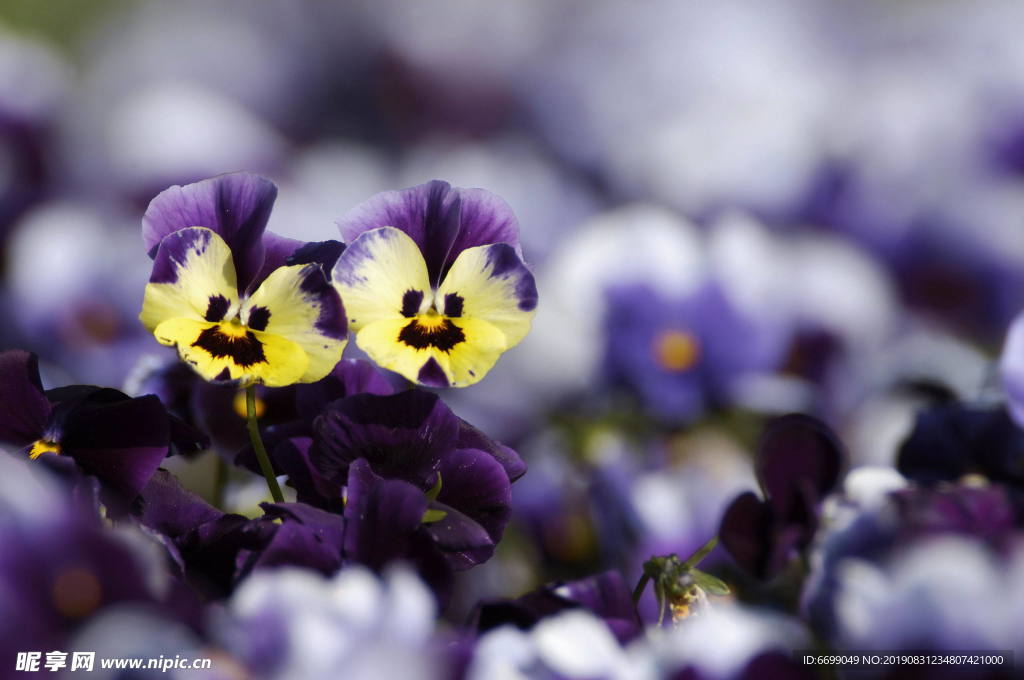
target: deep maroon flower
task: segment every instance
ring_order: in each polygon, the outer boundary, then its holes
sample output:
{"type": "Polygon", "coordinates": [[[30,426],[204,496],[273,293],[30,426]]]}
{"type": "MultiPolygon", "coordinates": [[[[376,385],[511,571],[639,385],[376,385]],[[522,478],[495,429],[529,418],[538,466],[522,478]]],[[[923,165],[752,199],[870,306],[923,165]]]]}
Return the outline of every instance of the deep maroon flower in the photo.
{"type": "Polygon", "coordinates": [[[736,498],[726,511],[720,529],[721,542],[737,562],[750,573],[762,579],[772,578],[782,570],[796,551],[805,547],[810,543],[817,525],[817,512],[820,503],[838,481],[843,459],[843,449],[835,434],[822,422],[806,415],[792,414],[774,420],[767,425],[759,443],[756,467],[757,475],[765,494],[763,501],[752,492],[746,492],[736,498]]]}
{"type": "Polygon", "coordinates": [[[201,447],[205,443],[185,426],[172,420],[157,397],[152,395],[132,398],[117,390],[92,386],[70,386],[43,391],[36,356],[18,349],[0,353],[0,440],[21,449],[22,453],[32,459],[57,464],[55,458],[72,460],[85,472],[96,477],[127,500],[134,498],[144,486],[166,456],[176,435],[179,444],[189,449],[201,447]]]}

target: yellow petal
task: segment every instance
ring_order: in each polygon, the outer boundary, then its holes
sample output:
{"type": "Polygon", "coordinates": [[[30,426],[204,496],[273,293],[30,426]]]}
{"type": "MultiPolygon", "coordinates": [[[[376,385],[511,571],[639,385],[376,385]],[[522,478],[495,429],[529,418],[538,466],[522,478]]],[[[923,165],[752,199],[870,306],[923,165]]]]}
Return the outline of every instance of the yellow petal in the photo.
{"type": "Polygon", "coordinates": [[[243,303],[240,319],[251,330],[285,338],[299,346],[307,354],[308,364],[298,382],[315,382],[330,373],[340,360],[347,341],[347,329],[344,310],[337,292],[327,280],[318,264],[282,266],[271,273],[249,299],[243,303]]]}
{"type": "Polygon", "coordinates": [[[230,250],[222,238],[210,229],[193,227],[173,233],[163,239],[156,254],[150,282],[146,287],[140,320],[151,333],[163,322],[171,319],[186,318],[215,322],[225,318],[231,318],[237,311],[237,291],[236,276],[230,250]]]}
{"type": "Polygon", "coordinates": [[[530,329],[537,302],[537,294],[533,276],[515,253],[514,249],[505,243],[468,248],[459,254],[436,293],[435,302],[438,311],[448,316],[485,321],[503,333],[509,349],[519,343],[530,329]]]}
{"type": "Polygon", "coordinates": [[[405,233],[393,227],[383,227],[364,232],[344,251],[333,269],[332,278],[344,304],[350,326],[355,332],[377,321],[402,317],[404,311],[408,317],[430,308],[431,290],[425,261],[416,243],[405,233]]]}

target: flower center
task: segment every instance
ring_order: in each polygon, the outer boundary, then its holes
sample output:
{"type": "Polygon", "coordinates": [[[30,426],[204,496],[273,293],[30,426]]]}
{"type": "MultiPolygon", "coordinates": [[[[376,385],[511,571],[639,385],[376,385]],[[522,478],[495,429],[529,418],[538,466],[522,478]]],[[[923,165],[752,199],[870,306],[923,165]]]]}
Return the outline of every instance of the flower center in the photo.
{"type": "Polygon", "coordinates": [[[41,439],[34,442],[29,450],[29,458],[35,460],[45,453],[51,453],[59,455],[61,452],[61,448],[59,444],[55,442],[43,439],[41,439]]]}
{"type": "Polygon", "coordinates": [[[456,346],[465,341],[465,335],[462,329],[445,316],[439,314],[432,309],[425,313],[418,315],[402,328],[398,338],[399,342],[418,350],[434,347],[444,352],[449,352],[456,346]]]}
{"type": "Polygon", "coordinates": [[[678,373],[689,370],[696,364],[700,354],[700,346],[695,336],[685,331],[674,329],[663,331],[656,336],[654,343],[653,350],[656,363],[663,369],[669,372],[678,373]]]}
{"type": "Polygon", "coordinates": [[[235,321],[230,321],[212,326],[202,331],[192,345],[207,351],[213,358],[221,358],[228,357],[237,365],[244,368],[267,361],[263,349],[263,345],[249,328],[235,321]]]}

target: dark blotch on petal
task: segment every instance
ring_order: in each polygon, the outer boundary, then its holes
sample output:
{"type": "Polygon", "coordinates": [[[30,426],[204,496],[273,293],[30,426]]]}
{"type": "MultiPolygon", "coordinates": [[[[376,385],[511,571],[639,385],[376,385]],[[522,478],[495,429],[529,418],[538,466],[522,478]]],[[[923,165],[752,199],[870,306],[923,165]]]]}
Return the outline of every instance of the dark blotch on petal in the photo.
{"type": "Polygon", "coordinates": [[[218,294],[210,297],[204,319],[211,322],[218,322],[222,320],[227,312],[230,305],[230,301],[223,296],[218,294]]]}
{"type": "Polygon", "coordinates": [[[423,298],[424,294],[421,290],[409,289],[404,293],[402,301],[402,308],[401,312],[402,316],[409,318],[414,317],[418,314],[423,298]]]}
{"type": "Polygon", "coordinates": [[[460,317],[463,312],[463,305],[464,301],[462,297],[455,293],[450,293],[445,296],[444,305],[444,314],[449,317],[460,317]]]}
{"type": "Polygon", "coordinates": [[[247,325],[250,329],[258,331],[265,331],[271,315],[270,311],[266,307],[256,306],[251,309],[246,326],[247,325]]]}
{"type": "Polygon", "coordinates": [[[199,347],[207,351],[215,358],[230,357],[235,364],[244,367],[266,362],[265,356],[262,345],[251,331],[247,331],[245,335],[240,337],[234,337],[223,333],[219,327],[215,326],[203,330],[192,346],[199,347]]]}
{"type": "Polygon", "coordinates": [[[465,336],[462,330],[449,319],[443,319],[441,323],[435,327],[429,327],[414,319],[401,330],[398,340],[408,346],[418,349],[424,349],[434,347],[444,352],[448,352],[459,344],[465,341],[465,336]]]}

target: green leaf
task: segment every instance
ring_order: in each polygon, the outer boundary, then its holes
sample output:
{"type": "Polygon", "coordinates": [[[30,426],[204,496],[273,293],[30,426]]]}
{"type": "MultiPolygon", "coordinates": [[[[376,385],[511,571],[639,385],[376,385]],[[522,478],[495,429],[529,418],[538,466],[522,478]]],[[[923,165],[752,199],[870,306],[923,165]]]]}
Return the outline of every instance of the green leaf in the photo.
{"type": "Polygon", "coordinates": [[[446,511],[434,509],[429,509],[425,511],[421,522],[425,524],[436,522],[444,519],[447,515],[446,511]]]}
{"type": "Polygon", "coordinates": [[[704,591],[709,594],[716,595],[727,595],[731,592],[729,587],[726,583],[714,576],[693,568],[690,572],[695,584],[704,591]]]}

